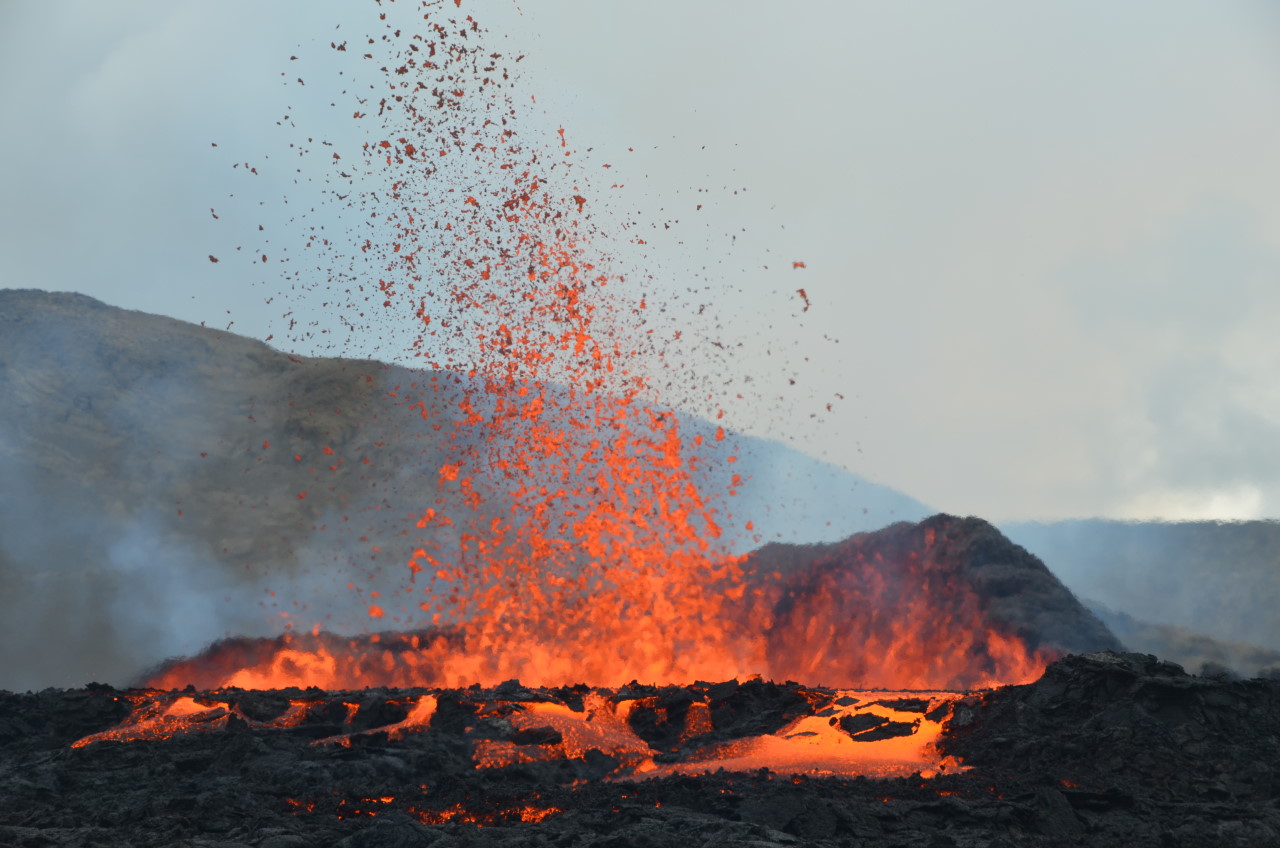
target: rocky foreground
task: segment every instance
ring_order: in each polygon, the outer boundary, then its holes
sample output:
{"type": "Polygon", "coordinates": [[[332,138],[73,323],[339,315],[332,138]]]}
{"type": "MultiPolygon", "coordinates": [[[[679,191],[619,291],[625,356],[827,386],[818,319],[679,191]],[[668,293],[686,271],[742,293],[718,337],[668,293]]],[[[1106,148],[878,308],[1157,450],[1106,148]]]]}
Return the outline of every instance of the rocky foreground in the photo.
{"type": "Polygon", "coordinates": [[[1280,681],[1193,677],[1148,655],[1102,653],[1069,657],[1052,665],[1038,682],[954,699],[902,697],[882,701],[919,722],[884,722],[830,690],[755,682],[656,688],[635,686],[612,695],[635,704],[616,731],[640,741],[659,778],[634,767],[638,751],[572,747],[567,734],[521,715],[589,715],[585,686],[532,691],[511,683],[491,690],[323,692],[319,691],[149,694],[101,687],[0,695],[0,844],[17,846],[184,845],[230,848],[285,848],[289,846],[622,845],[1159,845],[1280,845],[1280,681]],[[971,769],[891,778],[823,777],[774,769],[692,775],[671,772],[692,751],[790,730],[825,716],[835,732],[889,742],[935,719],[944,723],[941,752],[959,758],[971,769]],[[179,722],[138,724],[138,703],[197,703],[179,722]],[[101,738],[124,721],[129,742],[101,738]]]}

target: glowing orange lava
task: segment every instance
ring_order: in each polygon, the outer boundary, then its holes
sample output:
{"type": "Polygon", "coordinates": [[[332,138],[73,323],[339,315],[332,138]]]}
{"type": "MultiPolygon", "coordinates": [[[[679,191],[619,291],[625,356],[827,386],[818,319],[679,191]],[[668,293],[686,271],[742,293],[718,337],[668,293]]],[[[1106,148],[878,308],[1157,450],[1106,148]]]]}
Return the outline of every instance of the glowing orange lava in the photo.
{"type": "MultiPolygon", "coordinates": [[[[987,623],[972,592],[949,576],[901,562],[907,590],[889,568],[849,570],[802,587],[746,577],[742,561],[730,555],[718,523],[730,493],[699,490],[698,464],[733,463],[723,427],[712,438],[690,435],[678,415],[660,406],[654,375],[667,340],[653,336],[646,292],[612,268],[590,216],[596,199],[563,127],[549,146],[525,142],[516,134],[523,114],[507,91],[513,64],[489,45],[477,20],[423,1],[416,30],[392,25],[357,51],[334,45],[350,62],[382,62],[382,89],[361,99],[354,116],[367,131],[360,184],[336,152],[329,179],[362,227],[356,254],[366,278],[356,286],[367,305],[417,328],[412,353],[434,372],[423,376],[428,398],[414,405],[420,428],[448,438],[432,469],[440,498],[416,508],[417,549],[406,565],[400,591],[368,607],[371,618],[421,612],[415,632],[351,638],[293,634],[276,641],[222,643],[195,660],[172,665],[148,682],[155,687],[239,688],[490,685],[513,677],[532,685],[723,680],[759,674],[831,684],[961,688],[1031,679],[1046,659],[987,623]]],[[[310,235],[307,244],[340,265],[337,242],[310,235]]]]}
{"type": "MultiPolygon", "coordinates": [[[[489,770],[560,761],[581,761],[607,754],[607,779],[625,781],[722,770],[746,772],[764,769],[792,775],[893,777],[919,774],[925,777],[962,768],[955,760],[942,756],[935,745],[959,693],[838,690],[772,687],[758,682],[741,687],[737,684],[707,684],[663,690],[655,695],[638,695],[628,686],[620,690],[572,688],[564,701],[549,691],[514,690],[515,699],[505,699],[495,690],[456,690],[422,694],[395,693],[361,695],[387,723],[313,740],[309,745],[350,747],[358,736],[375,737],[383,744],[414,744],[449,733],[465,744],[475,769],[489,770]],[[466,725],[434,729],[431,721],[443,701],[448,709],[469,715],[466,725]],[[760,706],[771,702],[778,712],[770,732],[759,731],[760,706]],[[744,716],[751,731],[733,729],[744,716]]],[[[312,726],[331,727],[337,713],[345,712],[344,724],[351,728],[360,711],[348,692],[276,703],[282,714],[266,722],[246,716],[239,689],[187,695],[142,689],[125,694],[134,704],[133,713],[116,727],[75,741],[74,749],[101,742],[130,743],[167,740],[178,736],[230,732],[234,721],[243,729],[266,732],[312,726]]],[[[339,815],[370,815],[396,799],[382,796],[344,803],[339,815]]],[[[430,815],[462,816],[474,811],[460,807],[453,813],[438,810],[430,815]]]]}
{"type": "Polygon", "coordinates": [[[768,547],[734,565],[738,569],[712,615],[706,613],[694,629],[669,633],[670,641],[695,651],[707,645],[692,673],[663,664],[643,665],[646,648],[613,633],[606,645],[582,644],[550,642],[533,630],[526,642],[484,640],[485,632],[466,627],[344,637],[325,633],[287,634],[272,640],[236,639],[218,643],[194,659],[174,662],[155,675],[150,685],[161,688],[238,686],[244,688],[398,686],[460,687],[518,678],[530,685],[568,685],[589,681],[614,688],[635,679],[657,684],[749,677],[754,671],[772,679],[795,679],[835,687],[864,687],[890,682],[899,688],[961,691],[1033,680],[1058,653],[1032,646],[991,621],[985,603],[964,573],[965,557],[956,552],[951,534],[960,524],[937,520],[899,532],[892,546],[879,534],[862,534],[835,545],[812,548],[768,547]],[[732,644],[732,656],[714,652],[714,646],[732,644]]]}
{"type": "MultiPolygon", "coordinates": [[[[133,712],[115,728],[81,738],[71,745],[76,748],[99,742],[130,742],[164,740],[188,734],[226,731],[233,720],[250,729],[264,730],[293,728],[307,722],[311,713],[325,706],[320,699],[293,699],[284,713],[268,721],[254,720],[228,700],[210,696],[196,697],[144,690],[131,692],[128,697],[134,704],[133,712]]],[[[316,740],[310,744],[350,746],[352,737],[372,732],[385,733],[389,739],[398,740],[410,733],[423,732],[429,728],[438,701],[434,695],[423,695],[413,699],[404,720],[369,730],[341,734],[316,740]]],[[[350,725],[358,712],[358,704],[346,704],[347,712],[344,724],[350,725]]]]}

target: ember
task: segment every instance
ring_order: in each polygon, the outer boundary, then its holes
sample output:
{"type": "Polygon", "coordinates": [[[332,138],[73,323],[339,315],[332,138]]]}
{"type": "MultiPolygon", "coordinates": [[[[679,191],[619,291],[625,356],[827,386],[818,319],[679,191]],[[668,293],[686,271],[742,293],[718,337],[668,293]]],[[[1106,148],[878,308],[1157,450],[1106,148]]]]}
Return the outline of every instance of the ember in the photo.
{"type": "Polygon", "coordinates": [[[536,823],[541,822],[564,811],[554,807],[546,807],[524,806],[510,809],[474,811],[468,809],[460,803],[449,808],[435,811],[410,808],[411,813],[424,824],[435,825],[456,821],[472,823],[478,826],[491,825],[513,821],[536,823]]]}
{"type": "MultiPolygon", "coordinates": [[[[341,194],[347,207],[376,222],[354,257],[341,257],[336,242],[307,238],[333,268],[363,262],[378,282],[365,293],[369,306],[404,317],[418,327],[412,352],[437,373],[465,374],[461,398],[447,397],[435,375],[423,380],[440,395],[415,404],[424,426],[451,434],[437,469],[441,498],[420,508],[416,526],[421,543],[407,563],[404,592],[432,624],[449,626],[461,640],[427,639],[386,669],[351,674],[347,650],[335,645],[305,656],[295,648],[218,680],[239,685],[461,685],[517,678],[544,683],[711,679],[756,671],[759,658],[717,623],[736,579],[736,563],[719,544],[716,497],[700,491],[689,470],[718,449],[683,436],[679,416],[659,408],[642,357],[663,344],[645,328],[646,303],[596,249],[597,236],[566,132],[560,128],[554,152],[519,137],[521,115],[508,92],[510,61],[485,44],[484,31],[474,17],[445,17],[434,2],[423,2],[426,26],[412,32],[389,23],[357,64],[379,56],[385,63],[376,119],[358,108],[355,119],[374,124],[363,151],[367,173],[383,185],[341,194]]],[[[335,155],[330,184],[352,182],[335,155]]],[[[387,614],[382,604],[369,606],[372,619],[387,614]]]]}
{"type": "MultiPolygon", "coordinates": [[[[349,256],[340,241],[306,234],[329,268],[363,267],[370,282],[335,292],[332,300],[415,327],[411,353],[427,366],[412,410],[416,426],[447,437],[430,468],[439,496],[415,507],[413,552],[394,592],[370,592],[369,620],[394,619],[405,633],[343,639],[292,636],[275,645],[230,642],[152,676],[148,685],[246,688],[491,685],[514,678],[535,685],[673,683],[766,675],[840,686],[968,688],[1031,680],[1056,653],[990,619],[984,599],[934,551],[933,540],[895,560],[843,559],[841,568],[784,580],[743,562],[720,527],[742,478],[731,438],[720,425],[712,438],[689,433],[680,415],[661,405],[656,386],[672,380],[666,347],[682,334],[651,323],[648,293],[617,271],[592,216],[591,184],[563,126],[548,144],[520,135],[524,111],[512,100],[513,65],[488,45],[479,21],[422,1],[423,24],[403,28],[380,13],[384,30],[361,53],[333,44],[343,61],[382,68],[354,115],[368,133],[360,182],[335,152],[324,181],[348,218],[368,221],[349,256]],[[725,469],[726,490],[704,491],[694,470],[717,465],[725,469]]],[[[324,461],[339,469],[345,457],[326,444],[324,461]]]]}
{"type": "MultiPolygon", "coordinates": [[[[674,685],[693,679],[747,678],[760,669],[773,679],[795,678],[845,689],[895,683],[899,688],[965,690],[1033,679],[1048,661],[1066,651],[1114,648],[1119,644],[1042,564],[980,520],[938,516],[918,525],[901,524],[830,546],[768,546],[738,564],[734,578],[737,598],[727,592],[718,607],[720,617],[703,616],[700,629],[674,645],[701,653],[704,632],[711,646],[694,667],[723,673],[682,675],[664,665],[638,665],[653,647],[621,640],[606,646],[581,645],[581,663],[571,665],[574,631],[562,631],[563,644],[530,639],[521,644],[486,639],[469,626],[345,637],[327,633],[287,633],[275,639],[227,639],[191,660],[174,660],[151,675],[146,685],[161,689],[234,687],[257,689],[318,686],[327,689],[384,686],[462,687],[517,678],[531,685],[564,686],[584,681],[617,688],[635,679],[674,685]],[[728,664],[711,649],[733,643],[737,665],[728,664]],[[618,660],[614,666],[594,665],[610,655],[618,660]]],[[[582,629],[576,637],[586,640],[599,631],[582,629]]]]}

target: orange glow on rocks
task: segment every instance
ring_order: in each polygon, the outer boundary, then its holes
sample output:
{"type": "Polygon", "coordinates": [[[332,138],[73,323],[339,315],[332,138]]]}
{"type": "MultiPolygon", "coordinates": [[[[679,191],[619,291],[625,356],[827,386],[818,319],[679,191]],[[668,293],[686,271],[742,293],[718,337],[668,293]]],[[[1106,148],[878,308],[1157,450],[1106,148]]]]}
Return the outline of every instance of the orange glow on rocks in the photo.
{"type": "MultiPolygon", "coordinates": [[[[332,718],[332,705],[320,698],[295,698],[288,701],[287,708],[270,719],[254,719],[231,698],[216,695],[184,696],[150,690],[136,690],[127,695],[134,706],[132,713],[117,727],[82,738],[72,744],[74,749],[98,742],[134,742],[164,740],[195,733],[226,732],[236,723],[243,728],[257,730],[282,730],[332,718]]],[[[433,694],[389,700],[390,706],[403,708],[404,718],[397,722],[317,739],[312,744],[350,746],[352,737],[375,732],[386,734],[393,741],[409,734],[429,730],[438,702],[433,694]]],[[[358,713],[358,704],[346,703],[342,724],[351,727],[358,713]]]]}
{"type": "Polygon", "coordinates": [[[217,703],[205,704],[187,696],[151,699],[144,696],[136,696],[132,699],[135,704],[134,712],[127,721],[117,728],[80,739],[71,746],[76,748],[100,741],[129,742],[150,739],[165,739],[191,732],[209,732],[225,729],[232,711],[217,703]]]}
{"type": "Polygon", "coordinates": [[[612,633],[603,624],[584,631],[614,640],[601,644],[573,643],[574,631],[549,631],[563,642],[549,639],[530,625],[527,640],[484,638],[485,631],[458,625],[348,637],[319,632],[284,635],[275,639],[235,639],[217,643],[197,658],[170,663],[149,682],[159,688],[239,686],[246,688],[395,686],[399,687],[491,685],[515,678],[532,685],[570,685],[584,681],[619,687],[634,679],[663,684],[695,680],[745,678],[756,673],[775,680],[800,679],[815,684],[851,688],[893,683],[896,688],[959,691],[1033,680],[1058,652],[1031,648],[1024,639],[992,619],[992,599],[979,596],[973,577],[964,570],[972,564],[964,522],[939,518],[821,547],[769,546],[712,574],[704,591],[719,595],[713,616],[704,609],[695,627],[674,608],[662,622],[682,621],[689,630],[672,630],[667,640],[698,654],[692,673],[669,666],[665,650],[646,654],[646,645],[629,641],[627,623],[620,620],[612,633]],[[716,652],[715,646],[731,646],[732,651],[716,652]]]}
{"type": "Polygon", "coordinates": [[[471,809],[460,803],[440,810],[433,810],[410,808],[410,813],[424,824],[431,825],[444,824],[450,822],[462,822],[474,824],[479,827],[514,822],[537,823],[564,812],[559,808],[528,805],[496,809],[471,809]]]}
{"type": "MultiPolygon", "coordinates": [[[[968,690],[1033,681],[1059,653],[1049,650],[1033,650],[1017,636],[996,626],[989,617],[990,602],[982,599],[963,566],[970,556],[954,549],[958,542],[947,533],[954,525],[941,524],[942,534],[931,526],[902,538],[894,545],[869,543],[873,537],[864,533],[837,544],[815,548],[803,567],[778,580],[760,579],[755,619],[768,622],[765,665],[775,677],[811,681],[840,686],[892,685],[906,689],[968,690]]],[[[755,571],[788,566],[765,547],[748,561],[755,571]]]]}

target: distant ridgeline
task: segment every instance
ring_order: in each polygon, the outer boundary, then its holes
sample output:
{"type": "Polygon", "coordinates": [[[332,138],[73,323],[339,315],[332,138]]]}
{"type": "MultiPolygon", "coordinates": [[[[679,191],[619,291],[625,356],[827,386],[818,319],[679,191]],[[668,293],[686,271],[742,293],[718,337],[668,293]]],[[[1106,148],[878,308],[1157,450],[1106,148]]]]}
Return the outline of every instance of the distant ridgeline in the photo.
{"type": "Polygon", "coordinates": [[[1044,560],[1076,595],[1129,615],[1128,624],[1099,610],[1123,641],[1134,626],[1144,623],[1184,628],[1224,640],[1280,651],[1280,523],[1273,521],[1218,522],[1126,522],[1092,519],[1045,523],[1008,523],[999,528],[1010,538],[1044,560]]]}

